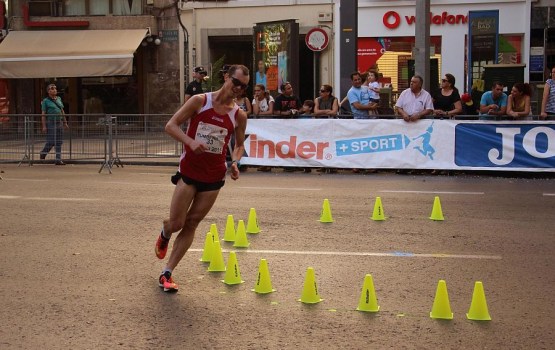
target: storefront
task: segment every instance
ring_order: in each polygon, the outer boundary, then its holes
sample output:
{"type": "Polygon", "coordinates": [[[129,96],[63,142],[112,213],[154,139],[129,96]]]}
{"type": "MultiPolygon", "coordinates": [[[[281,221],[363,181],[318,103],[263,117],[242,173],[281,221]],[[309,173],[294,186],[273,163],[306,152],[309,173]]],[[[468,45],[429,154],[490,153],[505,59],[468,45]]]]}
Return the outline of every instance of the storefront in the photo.
{"type": "MultiPolygon", "coordinates": [[[[289,39],[296,50],[283,52],[280,62],[286,62],[299,70],[289,75],[287,79],[293,84],[294,93],[302,99],[313,99],[318,96],[317,90],[320,84],[333,84],[334,73],[333,36],[333,3],[321,1],[297,1],[293,4],[289,1],[275,1],[270,5],[265,1],[240,1],[222,2],[217,5],[205,2],[187,2],[182,5],[181,19],[187,29],[188,43],[189,63],[188,70],[201,64],[209,70],[209,75],[217,74],[217,71],[211,73],[212,65],[225,56],[225,63],[242,63],[251,69],[251,78],[259,68],[254,58],[262,59],[254,53],[256,41],[254,28],[265,23],[294,23],[298,28],[298,33],[289,39]],[[314,53],[306,46],[305,37],[312,28],[321,28],[329,34],[330,44],[323,52],[314,53]]],[[[275,65],[267,56],[263,56],[267,60],[266,65],[269,69],[275,65]]],[[[247,94],[252,97],[252,87],[255,82],[253,78],[247,94]]],[[[272,94],[277,94],[277,90],[271,89],[272,94]]]]}
{"type": "MultiPolygon", "coordinates": [[[[450,73],[456,77],[456,85],[459,90],[468,90],[466,79],[468,63],[467,58],[467,47],[469,28],[468,16],[470,11],[484,11],[493,10],[498,11],[498,29],[497,62],[493,58],[486,60],[476,60],[471,64],[474,77],[479,77],[483,70],[484,65],[496,63],[525,64],[529,61],[531,0],[494,0],[486,1],[470,0],[468,1],[432,1],[430,5],[430,56],[432,60],[430,66],[430,86],[437,86],[443,74],[450,73]]],[[[357,64],[359,70],[365,71],[371,68],[378,69],[384,78],[384,82],[391,85],[393,92],[401,91],[408,87],[413,56],[415,29],[416,23],[414,2],[398,1],[382,2],[359,0],[358,17],[358,55],[357,64]]],[[[529,68],[526,64],[524,76],[527,81],[529,68]]],[[[338,26],[336,26],[336,35],[340,35],[338,26]]],[[[337,67],[342,63],[336,60],[337,67]]],[[[336,52],[341,48],[336,45],[336,52]]],[[[338,4],[335,11],[339,12],[338,4]]],[[[335,80],[339,81],[337,74],[335,80]]]]}

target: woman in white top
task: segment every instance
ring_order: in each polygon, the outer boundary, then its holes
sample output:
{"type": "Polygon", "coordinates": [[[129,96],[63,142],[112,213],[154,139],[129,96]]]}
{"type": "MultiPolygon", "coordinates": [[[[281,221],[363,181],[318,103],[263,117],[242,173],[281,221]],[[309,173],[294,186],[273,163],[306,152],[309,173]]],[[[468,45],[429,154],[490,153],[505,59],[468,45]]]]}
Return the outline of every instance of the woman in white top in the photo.
{"type": "Polygon", "coordinates": [[[256,84],[254,90],[254,97],[252,101],[253,114],[254,116],[269,115],[274,115],[274,104],[275,102],[273,97],[266,92],[264,85],[260,84],[256,84]]]}

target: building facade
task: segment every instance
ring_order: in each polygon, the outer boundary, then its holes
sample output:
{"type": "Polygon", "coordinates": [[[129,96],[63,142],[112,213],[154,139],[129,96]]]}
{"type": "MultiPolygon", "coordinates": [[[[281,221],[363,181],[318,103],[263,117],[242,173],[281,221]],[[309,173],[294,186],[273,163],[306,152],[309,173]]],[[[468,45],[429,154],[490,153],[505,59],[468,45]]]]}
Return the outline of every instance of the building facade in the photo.
{"type": "MultiPolygon", "coordinates": [[[[193,66],[204,65],[212,78],[206,88],[210,90],[218,88],[217,63],[241,63],[251,68],[253,79],[248,92],[251,96],[260,52],[273,50],[268,47],[262,47],[258,30],[260,26],[286,22],[294,27],[290,45],[295,50],[270,57],[265,64],[267,69],[282,62],[296,68],[284,78],[294,83],[294,91],[302,99],[314,99],[321,84],[330,84],[339,98],[342,62],[345,43],[341,42],[341,0],[303,0],[291,1],[237,0],[233,1],[125,0],[61,0],[39,1],[8,0],[7,22],[0,48],[0,76],[2,91],[7,91],[11,113],[32,113],[38,111],[38,103],[44,94],[43,85],[54,80],[59,84],[72,114],[88,112],[87,101],[92,94],[103,101],[103,111],[107,113],[173,113],[183,101],[185,87],[189,82],[193,66]],[[4,71],[15,70],[2,62],[21,59],[33,54],[31,49],[23,50],[19,57],[4,57],[3,48],[14,31],[31,31],[38,36],[43,35],[46,44],[54,31],[108,31],[107,36],[119,37],[129,30],[144,30],[144,38],[134,43],[131,71],[112,75],[90,74],[84,69],[77,75],[68,69],[76,64],[58,60],[68,73],[54,76],[45,69],[44,76],[11,76],[4,71]],[[325,33],[327,46],[315,51],[307,45],[307,35],[316,29],[325,33]]],[[[555,62],[555,9],[549,0],[513,0],[430,0],[430,34],[431,78],[437,84],[444,73],[455,75],[458,89],[467,91],[483,72],[484,66],[496,63],[523,65],[523,80],[540,86],[546,77],[546,72],[555,62]],[[468,59],[469,13],[496,11],[498,15],[498,42],[494,57],[468,59]],[[471,72],[473,80],[467,79],[471,72]]],[[[358,0],[356,36],[358,51],[353,59],[358,70],[378,69],[383,77],[382,82],[396,92],[406,88],[414,67],[415,27],[415,1],[392,1],[358,0]]],[[[282,39],[279,35],[268,34],[263,44],[272,38],[282,39]]],[[[94,46],[82,42],[80,50],[94,46]]],[[[31,43],[24,42],[18,46],[28,49],[31,43]]],[[[98,37],[93,40],[100,45],[105,41],[98,37]]],[[[73,38],[75,43],[81,39],[74,33],[73,38]]]]}

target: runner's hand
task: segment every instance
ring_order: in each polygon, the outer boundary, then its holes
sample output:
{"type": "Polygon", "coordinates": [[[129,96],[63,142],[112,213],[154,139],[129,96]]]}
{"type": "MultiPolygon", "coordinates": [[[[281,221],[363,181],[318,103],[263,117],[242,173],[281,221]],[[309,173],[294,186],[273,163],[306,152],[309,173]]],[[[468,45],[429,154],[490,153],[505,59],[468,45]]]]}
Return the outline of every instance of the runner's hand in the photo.
{"type": "Polygon", "coordinates": [[[201,154],[205,152],[206,150],[206,145],[203,144],[195,140],[194,140],[189,144],[189,148],[196,154],[201,154]]]}
{"type": "Polygon", "coordinates": [[[233,162],[231,166],[231,171],[230,176],[232,180],[237,180],[239,178],[239,174],[240,172],[238,168],[238,166],[236,162],[233,162]]]}

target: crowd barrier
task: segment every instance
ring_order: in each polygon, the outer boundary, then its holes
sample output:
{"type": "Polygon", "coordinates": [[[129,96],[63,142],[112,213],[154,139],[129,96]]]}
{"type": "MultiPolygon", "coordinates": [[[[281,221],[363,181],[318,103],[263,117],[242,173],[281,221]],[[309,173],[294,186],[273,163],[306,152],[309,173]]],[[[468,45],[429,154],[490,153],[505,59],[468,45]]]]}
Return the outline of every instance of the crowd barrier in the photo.
{"type": "MultiPolygon", "coordinates": [[[[156,162],[163,158],[177,161],[181,153],[182,146],[166,134],[164,128],[171,115],[157,115],[143,114],[123,115],[89,115],[67,115],[69,127],[63,132],[62,160],[75,163],[82,162],[98,162],[101,166],[99,172],[106,168],[110,173],[113,166],[123,166],[125,161],[156,162]]],[[[55,153],[53,148],[46,160],[40,160],[40,152],[46,141],[46,134],[42,132],[41,115],[37,114],[18,115],[1,115],[0,122],[0,163],[15,163],[32,165],[37,162],[53,162],[55,153]]],[[[393,131],[407,139],[414,138],[409,133],[422,132],[412,127],[415,123],[403,123],[394,115],[378,115],[377,119],[367,124],[359,124],[360,120],[346,121],[353,115],[339,115],[331,117],[300,118],[281,123],[284,117],[276,116],[252,117],[247,133],[263,135],[270,141],[272,135],[267,135],[259,130],[269,123],[281,124],[295,128],[300,127],[308,139],[313,137],[317,139],[322,130],[343,128],[347,125],[354,129],[380,125],[380,120],[393,120],[382,124],[393,125],[393,131]]],[[[342,154],[334,149],[335,163],[327,159],[316,161],[308,157],[290,160],[284,157],[278,161],[274,154],[268,154],[265,158],[250,156],[244,158],[244,164],[262,166],[270,166],[364,168],[425,168],[452,169],[459,168],[446,162],[426,163],[418,159],[418,164],[403,161],[391,162],[399,153],[391,158],[391,153],[384,153],[384,161],[367,160],[369,154],[359,154],[354,157],[347,153],[342,154]],[[365,162],[353,161],[357,157],[365,162]],[[338,155],[352,156],[339,158],[338,155]]],[[[478,120],[478,116],[458,116],[454,119],[440,121],[431,117],[418,122],[422,130],[431,127],[436,128],[437,134],[442,130],[444,123],[471,122],[478,120]]],[[[546,123],[549,128],[553,128],[553,122],[538,121],[538,117],[534,116],[532,121],[514,121],[508,118],[497,117],[496,121],[518,124],[542,125],[546,123]]],[[[527,171],[552,171],[552,157],[546,157],[550,158],[535,170],[536,165],[519,167],[527,171]]],[[[551,134],[547,132],[546,148],[552,149],[555,144],[555,139],[551,140],[551,134]]],[[[336,134],[329,137],[331,147],[339,147],[336,134]]],[[[289,141],[289,134],[284,131],[276,136],[276,145],[282,136],[289,141]]],[[[344,134],[355,137],[358,130],[343,130],[344,134]]],[[[363,134],[360,138],[368,138],[369,143],[378,141],[363,134]]],[[[248,141],[247,150],[254,145],[252,136],[248,141]]],[[[410,148],[419,148],[413,140],[410,148]]],[[[421,133],[418,137],[425,137],[425,133],[421,133]]],[[[484,166],[472,167],[479,170],[484,166]]],[[[372,129],[372,134],[377,133],[372,129]]]]}
{"type": "MultiPolygon", "coordinates": [[[[62,160],[72,162],[84,162],[97,161],[104,166],[100,169],[107,168],[110,172],[113,165],[119,166],[123,164],[122,159],[140,159],[151,160],[155,158],[177,158],[181,153],[181,146],[164,132],[164,128],[171,115],[66,115],[68,126],[63,132],[62,160]]],[[[46,141],[47,134],[42,132],[41,115],[35,114],[27,115],[5,115],[3,121],[0,125],[0,162],[16,162],[31,165],[36,162],[43,162],[40,158],[40,153],[46,141]]],[[[55,155],[54,147],[44,162],[54,162],[55,155]]]]}

